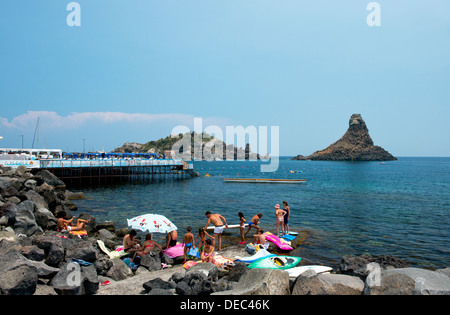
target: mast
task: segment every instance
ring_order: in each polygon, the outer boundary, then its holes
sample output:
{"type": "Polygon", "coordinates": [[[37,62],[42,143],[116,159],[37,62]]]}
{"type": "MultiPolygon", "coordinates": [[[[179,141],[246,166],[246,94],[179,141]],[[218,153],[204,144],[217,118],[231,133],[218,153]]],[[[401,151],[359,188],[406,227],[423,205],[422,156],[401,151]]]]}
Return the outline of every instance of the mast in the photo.
{"type": "Polygon", "coordinates": [[[39,147],[39,125],[40,117],[38,117],[35,131],[33,140],[32,145],[32,149],[34,149],[34,145],[36,137],[37,134],[37,150],[39,147]]]}

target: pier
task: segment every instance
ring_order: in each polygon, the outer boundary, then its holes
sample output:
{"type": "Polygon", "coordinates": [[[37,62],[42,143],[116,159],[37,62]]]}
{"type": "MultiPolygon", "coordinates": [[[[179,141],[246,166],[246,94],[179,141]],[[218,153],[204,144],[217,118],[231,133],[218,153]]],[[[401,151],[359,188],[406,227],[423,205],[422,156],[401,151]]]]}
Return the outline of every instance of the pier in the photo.
{"type": "Polygon", "coordinates": [[[62,159],[58,160],[53,159],[34,161],[35,165],[31,170],[33,174],[45,169],[49,171],[69,185],[86,184],[116,183],[119,182],[148,182],[171,179],[187,179],[196,176],[193,170],[193,166],[182,160],[154,159],[93,159],[89,160],[71,159],[62,159]]]}

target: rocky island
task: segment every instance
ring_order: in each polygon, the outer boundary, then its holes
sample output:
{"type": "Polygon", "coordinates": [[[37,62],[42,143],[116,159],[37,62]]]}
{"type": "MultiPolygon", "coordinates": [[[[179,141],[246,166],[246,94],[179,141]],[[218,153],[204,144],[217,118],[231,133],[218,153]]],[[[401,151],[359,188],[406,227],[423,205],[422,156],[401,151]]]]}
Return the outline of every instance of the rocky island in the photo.
{"type": "Polygon", "coordinates": [[[364,120],[362,118],[360,114],[353,114],[349,121],[349,127],[345,134],[340,139],[323,150],[317,151],[308,156],[297,155],[293,160],[318,160],[341,161],[386,161],[397,160],[397,158],[392,155],[381,147],[375,145],[369,134],[369,131],[364,120]]]}
{"type": "Polygon", "coordinates": [[[185,150],[190,150],[189,156],[197,160],[251,160],[270,159],[270,156],[267,154],[263,156],[259,154],[252,152],[248,143],[246,144],[245,148],[238,148],[231,144],[227,144],[221,140],[205,132],[201,133],[192,132],[184,134],[173,135],[154,141],[150,141],[144,144],[134,142],[125,143],[111,152],[118,153],[155,153],[162,156],[174,150],[178,151],[176,155],[183,155],[185,150]],[[180,142],[185,138],[190,140],[188,142],[189,146],[185,148],[180,142]]]}

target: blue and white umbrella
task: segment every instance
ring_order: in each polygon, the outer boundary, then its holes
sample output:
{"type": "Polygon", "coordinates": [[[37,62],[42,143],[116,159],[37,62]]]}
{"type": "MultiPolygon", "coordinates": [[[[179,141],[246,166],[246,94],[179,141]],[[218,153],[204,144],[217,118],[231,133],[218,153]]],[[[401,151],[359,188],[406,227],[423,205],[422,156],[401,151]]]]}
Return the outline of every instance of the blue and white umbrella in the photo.
{"type": "Polygon", "coordinates": [[[174,224],[168,219],[165,216],[156,214],[147,214],[138,216],[131,219],[127,219],[128,225],[130,227],[133,229],[143,231],[141,232],[158,233],[168,233],[172,231],[177,229],[176,225],[174,224]]]}

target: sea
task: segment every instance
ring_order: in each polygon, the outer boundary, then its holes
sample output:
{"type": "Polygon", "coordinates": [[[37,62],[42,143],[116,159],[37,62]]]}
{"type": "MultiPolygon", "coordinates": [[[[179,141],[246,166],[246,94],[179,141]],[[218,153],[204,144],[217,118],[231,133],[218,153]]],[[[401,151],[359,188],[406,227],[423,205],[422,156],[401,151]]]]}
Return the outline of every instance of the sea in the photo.
{"type": "MultiPolygon", "coordinates": [[[[117,228],[127,227],[127,219],[146,213],[156,213],[164,215],[177,225],[180,236],[191,225],[195,234],[206,222],[205,212],[219,213],[227,219],[228,224],[239,224],[238,212],[242,212],[248,222],[256,213],[262,213],[261,228],[274,232],[276,228],[275,205],[287,201],[291,211],[289,225],[291,231],[297,231],[300,244],[291,254],[302,258],[303,263],[335,266],[345,256],[373,255],[392,255],[406,261],[413,267],[436,269],[450,267],[450,158],[428,157],[400,157],[398,161],[376,162],[297,161],[286,157],[280,157],[278,171],[267,173],[260,172],[262,161],[193,161],[194,170],[199,172],[200,177],[188,179],[172,179],[104,185],[74,189],[85,193],[87,199],[75,201],[80,211],[94,215],[97,222],[113,221],[117,228]],[[299,184],[228,183],[222,180],[226,178],[263,178],[306,179],[307,183],[299,184]]],[[[237,244],[239,240],[239,229],[229,229],[224,236],[224,244],[237,244]]],[[[246,242],[251,242],[253,233],[248,233],[246,242]]]]}

